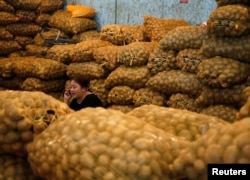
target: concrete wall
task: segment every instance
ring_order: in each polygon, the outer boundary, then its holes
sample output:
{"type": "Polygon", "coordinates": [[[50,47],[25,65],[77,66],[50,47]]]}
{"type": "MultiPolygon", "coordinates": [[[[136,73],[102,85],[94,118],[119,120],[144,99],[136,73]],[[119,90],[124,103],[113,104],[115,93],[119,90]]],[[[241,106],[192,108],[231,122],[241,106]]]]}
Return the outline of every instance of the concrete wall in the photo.
{"type": "Polygon", "coordinates": [[[204,21],[207,20],[210,14],[216,7],[216,0],[189,0],[188,3],[180,3],[180,0],[65,0],[65,4],[73,4],[71,3],[87,5],[92,7],[96,9],[98,13],[95,19],[99,25],[98,29],[107,24],[123,24],[128,25],[143,24],[143,15],[151,15],[162,18],[181,18],[187,21],[192,24],[199,24],[204,21]]]}

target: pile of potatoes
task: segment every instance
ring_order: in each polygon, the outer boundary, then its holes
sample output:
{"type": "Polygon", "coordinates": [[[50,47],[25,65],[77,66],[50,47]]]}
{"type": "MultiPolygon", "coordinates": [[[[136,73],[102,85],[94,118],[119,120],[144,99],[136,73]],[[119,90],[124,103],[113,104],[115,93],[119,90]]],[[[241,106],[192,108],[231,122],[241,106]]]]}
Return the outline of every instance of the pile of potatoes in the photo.
{"type": "Polygon", "coordinates": [[[81,110],[61,117],[35,138],[33,142],[29,144],[27,148],[29,161],[34,172],[41,177],[52,180],[61,179],[130,179],[169,179],[169,164],[177,158],[181,150],[189,144],[185,139],[165,132],[133,116],[126,115],[120,111],[101,108],[86,108],[81,110]]]}

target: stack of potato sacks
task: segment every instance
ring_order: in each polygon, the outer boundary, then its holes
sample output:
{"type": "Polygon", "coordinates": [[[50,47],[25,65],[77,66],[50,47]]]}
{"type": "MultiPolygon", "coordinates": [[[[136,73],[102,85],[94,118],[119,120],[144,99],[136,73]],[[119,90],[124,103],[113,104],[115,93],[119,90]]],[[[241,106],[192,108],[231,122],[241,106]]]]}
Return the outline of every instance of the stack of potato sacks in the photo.
{"type": "Polygon", "coordinates": [[[48,56],[46,54],[50,47],[57,43],[56,38],[58,35],[60,39],[65,39],[66,42],[71,42],[71,37],[75,34],[91,29],[95,29],[97,27],[97,23],[93,20],[89,18],[72,18],[70,13],[62,10],[64,4],[63,0],[49,1],[48,0],[44,1],[39,0],[33,1],[28,0],[6,1],[0,0],[0,9],[1,17],[0,22],[1,26],[0,45],[1,49],[0,56],[0,75],[1,81],[0,86],[4,89],[37,91],[42,91],[57,97],[60,97],[63,90],[66,79],[66,68],[65,61],[56,61],[48,56]]]}

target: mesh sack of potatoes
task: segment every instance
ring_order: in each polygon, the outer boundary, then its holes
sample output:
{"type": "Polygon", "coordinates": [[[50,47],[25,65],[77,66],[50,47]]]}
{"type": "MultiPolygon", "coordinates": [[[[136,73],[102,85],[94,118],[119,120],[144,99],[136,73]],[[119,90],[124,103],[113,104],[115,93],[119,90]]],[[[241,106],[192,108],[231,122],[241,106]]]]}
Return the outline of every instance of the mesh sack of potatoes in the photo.
{"type": "Polygon", "coordinates": [[[107,46],[111,46],[112,44],[110,42],[98,39],[93,39],[95,40],[88,40],[80,42],[76,44],[75,45],[71,50],[70,53],[70,57],[72,60],[72,62],[83,62],[92,61],[94,60],[93,53],[94,49],[101,47],[107,46]]]}
{"type": "Polygon", "coordinates": [[[186,49],[179,51],[176,57],[176,65],[181,69],[184,71],[197,74],[197,70],[198,66],[202,60],[207,59],[207,57],[202,54],[200,50],[201,49],[186,49]]]}
{"type": "Polygon", "coordinates": [[[14,40],[15,40],[24,50],[26,46],[30,44],[34,44],[34,41],[32,37],[26,36],[15,36],[14,40]]]}
{"type": "Polygon", "coordinates": [[[70,13],[66,12],[62,10],[59,10],[57,11],[51,15],[49,23],[49,26],[60,29],[61,30],[66,33],[73,34],[75,34],[83,32],[89,30],[94,29],[97,27],[97,23],[94,20],[86,18],[72,18],[70,13]]]}
{"type": "Polygon", "coordinates": [[[14,9],[12,5],[11,5],[7,2],[3,0],[0,0],[0,11],[10,12],[14,12],[14,9]]]}
{"type": "Polygon", "coordinates": [[[75,44],[67,44],[63,45],[57,44],[59,45],[55,45],[50,48],[46,53],[46,58],[55,60],[65,64],[70,64],[72,62],[70,54],[71,50],[75,47],[75,44]]]}
{"type": "Polygon", "coordinates": [[[144,24],[146,36],[152,41],[154,41],[158,42],[170,31],[180,26],[188,26],[189,24],[188,22],[183,19],[178,19],[170,18],[164,19],[148,15],[144,15],[143,17],[144,19],[143,26],[144,24]]]}
{"type": "Polygon", "coordinates": [[[239,83],[245,80],[246,80],[250,73],[250,64],[238,61],[233,59],[216,56],[216,57],[205,59],[198,65],[197,72],[197,78],[201,80],[201,82],[209,86],[214,87],[222,87],[224,88],[232,86],[234,84],[239,83]]]}
{"type": "Polygon", "coordinates": [[[152,104],[162,106],[166,105],[166,99],[165,95],[159,92],[153,90],[149,88],[140,88],[134,92],[133,99],[133,103],[135,107],[138,107],[147,104],[152,104]]]}
{"type": "Polygon", "coordinates": [[[100,39],[100,33],[96,30],[90,30],[77,34],[73,35],[72,39],[76,41],[77,42],[79,42],[87,40],[100,39]]]}
{"type": "Polygon", "coordinates": [[[170,31],[159,41],[160,47],[161,48],[165,50],[175,50],[179,51],[185,49],[191,48],[192,49],[198,49],[202,46],[203,42],[207,37],[207,28],[206,28],[199,26],[180,26],[182,27],[177,27],[174,29],[170,31]]]}
{"type": "Polygon", "coordinates": [[[194,112],[200,112],[201,108],[199,105],[197,105],[195,101],[196,99],[192,96],[188,94],[180,93],[174,93],[176,94],[171,94],[167,102],[167,106],[173,108],[185,110],[188,110],[194,112]]]}
{"type": "Polygon", "coordinates": [[[21,90],[21,87],[24,80],[21,78],[16,77],[10,78],[1,78],[0,76],[0,86],[7,89],[12,90],[21,90]]]}
{"type": "Polygon", "coordinates": [[[54,1],[48,0],[41,0],[41,2],[37,9],[37,12],[40,13],[52,13],[63,8],[64,2],[63,0],[52,0],[54,1]]]}
{"type": "Polygon", "coordinates": [[[0,11],[0,25],[2,26],[18,22],[18,18],[14,13],[8,12],[0,11]]]}
{"type": "Polygon", "coordinates": [[[149,79],[146,84],[146,87],[152,88],[152,89],[162,93],[170,95],[170,94],[179,93],[184,93],[192,95],[194,95],[200,92],[202,87],[202,85],[198,79],[195,74],[188,73],[180,70],[172,70],[168,71],[163,71],[149,78],[149,79]]]}
{"type": "Polygon", "coordinates": [[[15,24],[10,24],[5,26],[8,31],[12,34],[16,36],[34,36],[42,30],[42,27],[36,24],[32,23],[13,23],[15,24]]]}
{"type": "Polygon", "coordinates": [[[32,44],[28,44],[30,45],[26,45],[25,49],[28,57],[29,56],[42,57],[46,57],[45,56],[47,52],[50,48],[45,46],[32,44]]]}
{"type": "Polygon", "coordinates": [[[42,32],[37,33],[34,37],[34,41],[36,45],[46,46],[50,46],[50,44],[45,40],[48,39],[52,39],[53,37],[57,37],[58,33],[60,33],[60,37],[62,38],[69,39],[69,36],[67,35],[63,32],[56,29],[43,29],[42,32]]]}
{"type": "Polygon", "coordinates": [[[28,143],[32,142],[33,138],[44,130],[50,124],[57,120],[57,118],[63,115],[74,112],[66,104],[60,101],[55,99],[51,96],[39,91],[0,91],[0,115],[1,119],[0,124],[0,154],[6,153],[18,155],[27,155],[26,146],[28,143]]]}
{"type": "Polygon", "coordinates": [[[243,83],[241,84],[237,84],[232,86],[228,88],[218,88],[204,87],[198,97],[196,98],[195,102],[200,106],[205,106],[218,104],[222,104],[233,105],[239,107],[240,107],[245,104],[246,100],[246,98],[243,92],[246,86],[247,85],[243,83]]]}
{"type": "Polygon", "coordinates": [[[15,41],[13,40],[0,40],[0,55],[7,55],[11,53],[19,50],[23,48],[15,41]]]}
{"type": "Polygon", "coordinates": [[[28,180],[26,179],[33,180],[41,180],[40,178],[35,175],[34,174],[32,170],[26,157],[22,157],[7,155],[0,155],[0,179],[5,180],[3,179],[14,180],[28,180]]]}
{"type": "Polygon", "coordinates": [[[169,179],[168,165],[176,158],[181,149],[190,144],[183,139],[167,133],[159,129],[149,125],[145,122],[140,120],[135,117],[126,115],[120,111],[101,108],[86,108],[80,111],[75,112],[60,118],[52,124],[29,144],[27,149],[29,153],[28,158],[34,173],[44,178],[53,180],[58,179],[137,179],[169,179]]]}
{"type": "Polygon", "coordinates": [[[170,167],[174,175],[173,180],[177,177],[181,177],[184,179],[196,180],[198,179],[202,180],[206,180],[208,176],[207,169],[207,164],[239,164],[250,163],[249,152],[250,154],[250,134],[249,130],[250,126],[250,118],[244,118],[246,119],[237,122],[231,123],[227,125],[212,128],[188,147],[181,152],[179,156],[170,167]]]}
{"type": "Polygon", "coordinates": [[[150,70],[151,74],[156,75],[158,72],[165,71],[173,69],[177,69],[176,62],[176,58],[177,52],[173,50],[163,50],[157,47],[153,50],[155,51],[150,52],[150,54],[148,60],[147,66],[150,70]]]}
{"type": "Polygon", "coordinates": [[[111,46],[105,46],[93,49],[93,57],[96,63],[100,64],[105,68],[112,71],[114,70],[120,65],[118,61],[119,50],[122,48],[119,46],[109,45],[111,46]]]}
{"type": "Polygon", "coordinates": [[[107,77],[108,73],[106,69],[104,69],[101,65],[96,63],[97,62],[83,62],[79,63],[72,63],[68,65],[66,69],[66,73],[69,78],[73,78],[77,76],[84,76],[85,78],[90,80],[95,79],[101,79],[107,77]]]}
{"type": "Polygon", "coordinates": [[[128,86],[115,86],[109,91],[108,96],[108,103],[111,104],[125,105],[129,105],[133,104],[133,95],[134,97],[135,90],[131,88],[128,86]]]}
{"type": "Polygon", "coordinates": [[[128,86],[136,90],[137,89],[143,88],[150,77],[150,73],[147,67],[145,66],[139,66],[127,67],[123,65],[121,65],[109,74],[107,78],[105,80],[105,87],[108,89],[110,89],[116,86],[123,85],[128,86]]]}
{"type": "Polygon", "coordinates": [[[157,46],[157,44],[152,42],[134,42],[127,45],[121,46],[119,50],[118,59],[119,64],[122,64],[126,66],[142,66],[147,64],[150,53],[154,51],[154,50],[157,46]]]}
{"type": "Polygon", "coordinates": [[[19,22],[24,22],[28,23],[33,22],[36,18],[37,16],[35,12],[30,10],[16,10],[15,13],[16,17],[18,18],[19,22]]]}
{"type": "Polygon", "coordinates": [[[9,3],[16,9],[31,10],[36,10],[40,4],[42,0],[4,0],[9,3]]]}
{"type": "Polygon", "coordinates": [[[12,40],[14,36],[4,27],[0,27],[0,40],[12,40]]]}
{"type": "Polygon", "coordinates": [[[241,4],[250,5],[250,4],[249,0],[216,0],[217,6],[222,6],[234,4],[241,4]]]}
{"type": "Polygon", "coordinates": [[[29,77],[25,79],[22,84],[22,90],[29,91],[39,91],[48,92],[63,91],[65,82],[66,81],[62,78],[52,79],[44,80],[37,78],[31,77],[29,77]]]}
{"type": "Polygon", "coordinates": [[[134,106],[132,105],[123,105],[114,104],[110,105],[106,108],[109,109],[120,111],[124,113],[127,113],[134,109],[134,106]]]}
{"type": "Polygon", "coordinates": [[[216,36],[225,37],[225,36],[232,37],[237,37],[248,34],[250,30],[250,28],[249,24],[250,20],[249,7],[242,5],[240,5],[236,4],[238,5],[232,5],[222,6],[217,8],[211,13],[207,22],[207,25],[208,33],[216,36]]]}
{"type": "Polygon", "coordinates": [[[185,139],[189,141],[194,141],[203,135],[207,132],[207,130],[226,125],[229,123],[217,117],[209,116],[190,111],[154,105],[143,105],[132,110],[126,115],[134,116],[147,123],[158,128],[163,130],[168,133],[172,134],[185,139]]]}
{"type": "Polygon", "coordinates": [[[38,15],[37,16],[34,22],[40,26],[43,27],[48,27],[48,24],[50,20],[51,14],[46,13],[42,13],[38,15]]]}
{"type": "Polygon", "coordinates": [[[245,62],[250,62],[250,55],[249,51],[250,45],[250,35],[245,35],[247,36],[235,37],[223,37],[209,38],[205,40],[201,48],[201,50],[202,54],[208,57],[223,56],[221,57],[236,59],[234,60],[239,60],[245,62]]]}
{"type": "Polygon", "coordinates": [[[64,77],[64,76],[66,72],[66,65],[62,63],[52,60],[43,58],[35,57],[19,57],[21,58],[16,58],[16,62],[15,60],[12,65],[13,71],[18,77],[26,78],[29,77],[34,77],[39,78],[44,80],[49,79],[64,77]]]}
{"type": "Polygon", "coordinates": [[[236,121],[236,116],[238,112],[238,109],[234,108],[236,107],[225,105],[212,105],[210,106],[209,106],[205,108],[203,108],[200,112],[201,114],[205,114],[210,116],[214,116],[224,120],[231,123],[235,121],[236,121]]]}
{"type": "Polygon", "coordinates": [[[140,25],[131,25],[113,24],[109,24],[102,27],[100,33],[100,39],[108,41],[116,45],[125,45],[130,43],[135,42],[145,41],[144,28],[144,26],[140,25]]]}
{"type": "Polygon", "coordinates": [[[89,88],[91,91],[92,92],[99,97],[102,102],[103,105],[106,106],[108,105],[108,99],[109,89],[108,91],[105,87],[105,84],[104,83],[105,79],[92,79],[94,80],[90,80],[89,84],[89,88]]]}

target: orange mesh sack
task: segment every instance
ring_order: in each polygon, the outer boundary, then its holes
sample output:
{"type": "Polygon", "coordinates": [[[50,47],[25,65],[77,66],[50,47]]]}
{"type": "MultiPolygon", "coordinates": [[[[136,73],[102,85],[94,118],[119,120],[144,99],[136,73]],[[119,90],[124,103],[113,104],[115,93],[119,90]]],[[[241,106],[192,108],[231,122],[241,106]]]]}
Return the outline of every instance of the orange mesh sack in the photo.
{"type": "Polygon", "coordinates": [[[192,49],[198,49],[202,46],[203,42],[207,37],[207,28],[206,28],[199,26],[180,26],[182,27],[177,27],[174,29],[168,32],[160,41],[160,48],[164,49],[165,50],[175,50],[179,51],[185,49],[191,48],[192,49]]]}
{"type": "Polygon", "coordinates": [[[232,59],[216,56],[216,57],[205,59],[199,64],[197,71],[197,76],[201,81],[203,83],[209,86],[214,87],[222,87],[224,88],[229,87],[234,84],[242,82],[242,81],[247,79],[247,78],[250,74],[250,64],[242,62],[232,59]]]}
{"type": "Polygon", "coordinates": [[[94,17],[96,14],[96,12],[94,8],[88,6],[82,5],[78,5],[80,4],[76,5],[70,4],[66,6],[66,10],[71,13],[72,17],[81,17],[90,18],[94,18],[94,17]]]}
{"type": "Polygon", "coordinates": [[[63,8],[64,2],[63,0],[52,0],[54,1],[48,0],[41,0],[41,2],[38,8],[37,9],[38,14],[43,13],[52,13],[63,8]]]}
{"type": "Polygon", "coordinates": [[[208,57],[223,56],[221,57],[230,58],[250,63],[250,55],[249,51],[250,47],[250,35],[245,35],[247,36],[235,37],[219,37],[206,39],[202,45],[201,50],[202,54],[208,57]]]}
{"type": "Polygon", "coordinates": [[[15,14],[10,12],[6,12],[2,11],[2,13],[0,10],[0,25],[3,26],[9,24],[15,23],[18,22],[18,18],[15,14]]]}
{"type": "Polygon", "coordinates": [[[144,19],[145,32],[147,36],[151,41],[155,41],[157,42],[161,40],[169,31],[179,26],[187,26],[190,24],[183,19],[170,19],[172,18],[164,19],[152,16],[146,15],[145,14],[144,19]]]}
{"type": "Polygon", "coordinates": [[[5,40],[1,41],[0,39],[0,55],[7,55],[11,53],[19,50],[23,48],[17,43],[17,42],[13,40],[8,40],[10,41],[5,40]]]}
{"type": "Polygon", "coordinates": [[[218,7],[211,13],[207,22],[208,33],[211,34],[218,36],[225,37],[223,36],[233,37],[237,37],[248,34],[250,30],[250,24],[249,26],[250,20],[249,7],[242,5],[228,5],[226,6],[218,7]]]}

